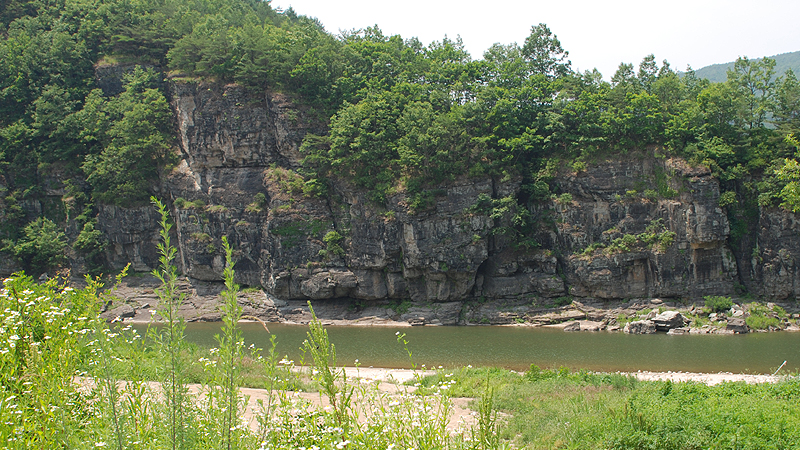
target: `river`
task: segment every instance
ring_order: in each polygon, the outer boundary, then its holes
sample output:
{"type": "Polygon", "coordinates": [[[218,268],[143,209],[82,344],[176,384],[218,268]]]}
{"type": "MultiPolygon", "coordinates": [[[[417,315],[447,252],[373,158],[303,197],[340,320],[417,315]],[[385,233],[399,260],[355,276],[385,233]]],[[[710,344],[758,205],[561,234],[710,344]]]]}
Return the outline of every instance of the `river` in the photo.
{"type": "MultiPolygon", "coordinates": [[[[338,365],[353,366],[357,360],[363,367],[410,368],[412,363],[405,349],[397,340],[396,332],[405,333],[414,363],[418,365],[451,367],[462,366],[494,366],[523,371],[533,364],[546,368],[564,366],[574,369],[586,369],[596,371],[673,371],[698,372],[771,373],[787,360],[782,373],[800,371],[800,333],[780,332],[739,335],[627,335],[620,332],[612,333],[567,332],[544,328],[482,326],[448,327],[326,326],[331,342],[336,346],[338,365]]],[[[278,338],[278,352],[299,363],[302,356],[300,349],[308,328],[300,325],[269,324],[270,331],[278,338]]],[[[220,332],[221,323],[188,323],[186,331],[186,338],[197,345],[211,347],[215,345],[214,335],[220,332]]],[[[269,345],[269,335],[259,323],[241,323],[245,342],[263,348],[269,345]]]]}

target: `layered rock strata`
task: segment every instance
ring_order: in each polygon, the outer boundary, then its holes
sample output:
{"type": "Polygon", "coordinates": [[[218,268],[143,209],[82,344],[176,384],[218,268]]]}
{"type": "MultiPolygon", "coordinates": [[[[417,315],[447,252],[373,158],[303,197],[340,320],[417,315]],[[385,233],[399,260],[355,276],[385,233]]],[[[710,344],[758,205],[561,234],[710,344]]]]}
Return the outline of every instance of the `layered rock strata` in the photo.
{"type": "MultiPolygon", "coordinates": [[[[159,188],[173,209],[180,270],[191,282],[220,282],[224,263],[221,240],[224,235],[236,250],[236,277],[242,285],[261,288],[269,298],[279,302],[331,301],[337,299],[355,304],[411,305],[395,316],[422,323],[465,323],[531,321],[544,314],[564,315],[556,320],[593,319],[578,308],[557,309],[575,300],[590,304],[654,298],[697,299],[705,295],[732,295],[744,284],[755,294],[790,300],[800,295],[800,225],[795,214],[774,210],[761,210],[755,248],[743,271],[730,245],[730,227],[726,213],[719,205],[719,183],[705,167],[658,156],[655,150],[591,162],[579,173],[565,165],[558,173],[554,198],[528,205],[536,225],[533,237],[539,247],[523,247],[496,231],[509,224],[473,207],[482,198],[519,197],[521,188],[517,179],[465,178],[436,188],[440,194],[428,209],[412,211],[402,191],[379,206],[345,180],[334,180],[328,197],[308,197],[302,191],[306,181],[296,173],[302,162],[300,145],[306,133],[325,134],[325,129],[313,112],[276,93],[253,96],[237,85],[172,82],[170,88],[181,159],[159,188]]],[[[106,259],[116,268],[131,262],[135,271],[145,272],[157,266],[157,215],[149,208],[124,208],[101,205],[98,223],[110,243],[106,259]]]]}

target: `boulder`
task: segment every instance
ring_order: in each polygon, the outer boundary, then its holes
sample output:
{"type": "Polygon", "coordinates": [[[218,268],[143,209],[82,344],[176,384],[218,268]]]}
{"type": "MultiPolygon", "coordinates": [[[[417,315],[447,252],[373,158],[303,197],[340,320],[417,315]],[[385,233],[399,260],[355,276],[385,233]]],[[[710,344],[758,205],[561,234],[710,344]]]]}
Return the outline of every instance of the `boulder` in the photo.
{"type": "Polygon", "coordinates": [[[314,300],[329,298],[333,297],[336,285],[327,272],[324,272],[313,275],[310,279],[302,281],[300,285],[302,294],[314,300]]]}
{"type": "Polygon", "coordinates": [[[678,335],[691,334],[691,330],[689,328],[685,328],[681,327],[682,328],[674,328],[670,329],[667,333],[669,335],[678,335]]]}
{"type": "Polygon", "coordinates": [[[551,324],[565,322],[572,320],[581,320],[586,318],[586,314],[579,310],[572,309],[568,310],[560,311],[537,315],[532,317],[531,321],[543,324],[551,324]]]}
{"type": "Polygon", "coordinates": [[[315,274],[300,283],[300,291],[309,298],[317,300],[347,296],[351,290],[357,286],[358,282],[356,277],[351,271],[343,271],[339,272],[333,271],[324,271],[315,274]]]}
{"type": "Polygon", "coordinates": [[[115,321],[122,320],[126,318],[131,318],[135,316],[135,309],[131,306],[127,304],[122,304],[101,314],[100,317],[108,321],[115,321]]]}
{"type": "Polygon", "coordinates": [[[676,328],[680,328],[684,326],[687,320],[679,311],[666,311],[655,316],[652,320],[658,331],[668,331],[676,328]]]}
{"type": "Polygon", "coordinates": [[[656,333],[656,327],[653,321],[647,320],[640,321],[636,321],[626,324],[623,331],[627,334],[652,334],[656,333]]]}
{"type": "Polygon", "coordinates": [[[738,334],[749,333],[749,328],[746,323],[745,319],[739,318],[730,318],[727,323],[726,330],[738,334]]]}
{"type": "Polygon", "coordinates": [[[596,321],[584,320],[586,321],[580,321],[581,331],[597,332],[602,330],[605,327],[604,323],[596,321]]]}
{"type": "Polygon", "coordinates": [[[563,331],[567,332],[571,332],[580,331],[581,329],[581,325],[579,321],[573,321],[564,326],[563,331]]]}

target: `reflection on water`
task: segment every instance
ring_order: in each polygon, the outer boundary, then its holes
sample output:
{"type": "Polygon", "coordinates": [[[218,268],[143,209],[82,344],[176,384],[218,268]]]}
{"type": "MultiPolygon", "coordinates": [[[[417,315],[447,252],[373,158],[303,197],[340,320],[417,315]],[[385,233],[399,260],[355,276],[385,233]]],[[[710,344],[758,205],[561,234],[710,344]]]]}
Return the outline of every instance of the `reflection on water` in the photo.
{"type": "MultiPolygon", "coordinates": [[[[405,333],[416,364],[431,366],[495,366],[524,371],[532,363],[544,368],[562,366],[600,371],[670,371],[771,373],[786,360],[784,371],[800,371],[800,333],[753,333],[745,335],[629,335],[605,332],[595,333],[579,332],[571,333],[543,328],[478,326],[470,327],[378,327],[328,326],[330,340],[336,347],[339,365],[353,365],[356,359],[364,366],[407,368],[411,366],[406,350],[397,341],[396,332],[405,333]]],[[[299,362],[302,356],[300,349],[308,327],[295,325],[269,324],[270,331],[277,336],[279,353],[299,362]]],[[[189,323],[186,332],[188,340],[203,346],[215,346],[214,335],[220,332],[221,323],[189,323]]],[[[269,336],[259,323],[242,323],[245,343],[265,348],[269,343],[269,336]]]]}

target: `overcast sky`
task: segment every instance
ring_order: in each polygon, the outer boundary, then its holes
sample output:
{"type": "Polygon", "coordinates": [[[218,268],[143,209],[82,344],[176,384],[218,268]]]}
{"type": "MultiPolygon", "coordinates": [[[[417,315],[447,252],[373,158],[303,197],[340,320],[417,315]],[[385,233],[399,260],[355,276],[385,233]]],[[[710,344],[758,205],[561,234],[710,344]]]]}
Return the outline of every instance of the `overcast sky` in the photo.
{"type": "Polygon", "coordinates": [[[297,13],[318,18],[330,33],[376,25],[387,35],[399,34],[404,38],[418,37],[424,45],[441,40],[445,35],[454,40],[459,34],[473,59],[481,59],[484,51],[494,43],[523,43],[533,25],[544,23],[557,35],[572,62],[573,68],[581,71],[596,68],[609,80],[621,62],[637,64],[647,55],[653,53],[658,61],[668,60],[674,70],[684,70],[688,64],[697,69],[707,65],[735,60],[739,56],[755,58],[800,50],[800,0],[676,0],[669,1],[635,0],[568,0],[554,1],[527,0],[458,1],[426,0],[384,1],[368,0],[272,0],[273,9],[293,7],[297,13]]]}

